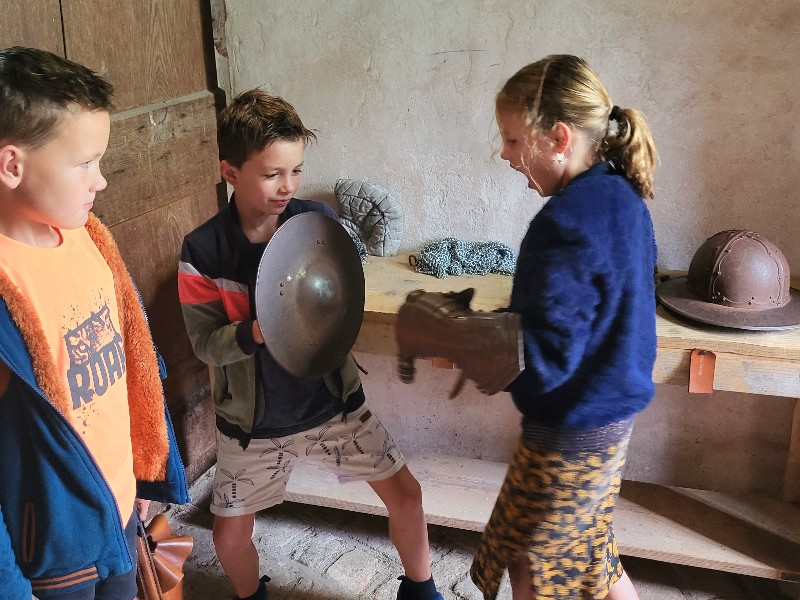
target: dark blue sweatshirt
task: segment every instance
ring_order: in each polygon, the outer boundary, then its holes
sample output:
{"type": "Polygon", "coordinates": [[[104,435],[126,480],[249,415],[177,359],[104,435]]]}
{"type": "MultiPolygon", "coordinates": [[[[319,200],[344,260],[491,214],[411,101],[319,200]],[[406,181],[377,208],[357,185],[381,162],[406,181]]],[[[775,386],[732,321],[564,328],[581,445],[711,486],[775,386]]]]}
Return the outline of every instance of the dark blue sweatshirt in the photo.
{"type": "Polygon", "coordinates": [[[522,315],[526,369],[508,388],[518,409],[523,413],[523,424],[577,430],[591,429],[632,417],[646,406],[655,394],[652,373],[656,352],[654,273],[656,250],[653,227],[647,206],[624,177],[613,172],[610,164],[603,161],[579,175],[549,201],[533,219],[520,247],[509,310],[522,315]]]}

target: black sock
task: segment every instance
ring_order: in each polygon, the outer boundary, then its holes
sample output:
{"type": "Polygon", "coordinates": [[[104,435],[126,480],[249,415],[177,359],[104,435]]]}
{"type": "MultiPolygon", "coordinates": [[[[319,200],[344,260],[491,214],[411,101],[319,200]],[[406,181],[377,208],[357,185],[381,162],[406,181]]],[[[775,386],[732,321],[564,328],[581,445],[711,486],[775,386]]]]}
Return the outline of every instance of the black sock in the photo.
{"type": "Polygon", "coordinates": [[[237,600],[268,600],[268,595],[265,583],[270,580],[268,576],[261,576],[259,587],[255,593],[245,598],[241,598],[237,596],[237,600]]]}
{"type": "Polygon", "coordinates": [[[397,577],[401,582],[399,589],[398,598],[404,600],[435,600],[437,597],[437,589],[432,576],[428,581],[421,582],[417,582],[405,576],[397,577]]]}

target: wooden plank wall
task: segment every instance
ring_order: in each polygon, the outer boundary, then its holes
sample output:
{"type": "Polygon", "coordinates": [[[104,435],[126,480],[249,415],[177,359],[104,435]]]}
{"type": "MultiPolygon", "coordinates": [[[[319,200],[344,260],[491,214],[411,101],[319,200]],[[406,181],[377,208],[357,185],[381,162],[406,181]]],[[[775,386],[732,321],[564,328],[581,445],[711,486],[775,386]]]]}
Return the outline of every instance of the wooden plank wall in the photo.
{"type": "Polygon", "coordinates": [[[18,10],[9,10],[4,7],[2,11],[2,20],[0,20],[0,47],[23,46],[34,47],[46,50],[62,56],[64,52],[60,5],[60,0],[33,0],[24,4],[20,3],[15,6],[18,10]]]}
{"type": "Polygon", "coordinates": [[[204,3],[198,0],[118,0],[114,2],[99,2],[95,0],[73,0],[63,3],[64,34],[67,58],[98,68],[116,87],[116,103],[119,110],[142,106],[208,89],[204,48],[204,3]]]}
{"type": "Polygon", "coordinates": [[[213,464],[216,439],[207,368],[194,357],[184,328],[177,297],[177,263],[183,236],[216,212],[221,192],[216,139],[216,112],[221,92],[216,88],[209,6],[201,0],[118,0],[114,2],[32,0],[4,13],[0,29],[0,44],[33,46],[49,50],[94,69],[115,86],[110,143],[101,165],[109,187],[97,196],[94,212],[111,230],[144,299],[155,341],[166,362],[169,375],[164,387],[189,477],[193,481],[213,464]]]}

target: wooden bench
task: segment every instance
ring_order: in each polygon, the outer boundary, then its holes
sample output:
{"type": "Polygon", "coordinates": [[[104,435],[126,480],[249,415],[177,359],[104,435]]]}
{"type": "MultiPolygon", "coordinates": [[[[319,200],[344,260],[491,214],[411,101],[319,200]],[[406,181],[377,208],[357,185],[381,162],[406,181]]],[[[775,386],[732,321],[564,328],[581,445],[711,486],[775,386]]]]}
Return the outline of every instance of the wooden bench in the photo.
{"type": "MultiPolygon", "coordinates": [[[[622,554],[767,578],[800,581],[800,439],[800,399],[795,404],[790,445],[786,461],[782,500],[744,497],[708,491],[629,481],[625,481],[615,515],[615,531],[622,554]]],[[[691,350],[708,349],[716,354],[715,390],[800,398],[800,330],[762,333],[703,328],[679,319],[659,307],[657,311],[658,354],[653,376],[655,383],[687,386],[691,350]]],[[[410,290],[451,291],[475,286],[477,293],[472,305],[475,310],[489,310],[508,305],[512,278],[498,275],[453,277],[441,280],[414,272],[405,255],[384,258],[370,257],[364,267],[366,286],[365,315],[354,351],[394,356],[394,322],[397,311],[410,290]]],[[[424,508],[430,524],[481,531],[489,517],[505,473],[506,464],[444,455],[409,456],[409,466],[422,484],[424,508]]],[[[342,485],[324,468],[301,464],[296,467],[287,487],[288,500],[385,516],[385,509],[369,486],[361,483],[342,485]]]]}

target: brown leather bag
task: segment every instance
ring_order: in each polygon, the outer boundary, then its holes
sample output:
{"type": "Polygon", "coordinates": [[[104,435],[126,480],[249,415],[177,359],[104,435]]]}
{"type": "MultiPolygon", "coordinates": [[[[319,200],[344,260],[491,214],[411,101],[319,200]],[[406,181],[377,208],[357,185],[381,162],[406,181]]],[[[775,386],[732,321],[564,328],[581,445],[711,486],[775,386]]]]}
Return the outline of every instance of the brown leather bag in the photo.
{"type": "Polygon", "coordinates": [[[137,600],[182,600],[183,565],[193,549],[193,540],[191,536],[178,536],[171,528],[165,515],[157,514],[146,527],[139,521],[139,534],[136,541],[137,547],[137,600]]]}

